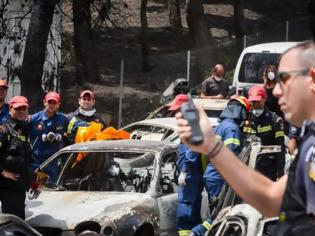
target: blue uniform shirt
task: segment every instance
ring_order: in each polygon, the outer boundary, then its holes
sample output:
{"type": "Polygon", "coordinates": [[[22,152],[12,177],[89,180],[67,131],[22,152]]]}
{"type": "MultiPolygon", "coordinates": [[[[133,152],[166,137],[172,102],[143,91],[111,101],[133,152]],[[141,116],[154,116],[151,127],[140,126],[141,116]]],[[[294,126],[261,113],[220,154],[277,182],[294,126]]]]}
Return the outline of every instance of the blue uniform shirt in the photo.
{"type": "Polygon", "coordinates": [[[9,117],[9,106],[6,102],[0,109],[0,125],[6,123],[9,117]]]}

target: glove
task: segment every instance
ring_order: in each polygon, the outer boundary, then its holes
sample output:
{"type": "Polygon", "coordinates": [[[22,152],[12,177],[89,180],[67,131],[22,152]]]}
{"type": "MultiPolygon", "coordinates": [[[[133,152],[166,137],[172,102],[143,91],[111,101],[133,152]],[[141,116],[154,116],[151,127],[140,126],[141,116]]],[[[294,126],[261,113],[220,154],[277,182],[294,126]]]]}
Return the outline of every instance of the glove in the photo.
{"type": "Polygon", "coordinates": [[[187,173],[185,172],[181,172],[178,178],[178,183],[180,187],[183,187],[187,185],[186,181],[187,173]]]}

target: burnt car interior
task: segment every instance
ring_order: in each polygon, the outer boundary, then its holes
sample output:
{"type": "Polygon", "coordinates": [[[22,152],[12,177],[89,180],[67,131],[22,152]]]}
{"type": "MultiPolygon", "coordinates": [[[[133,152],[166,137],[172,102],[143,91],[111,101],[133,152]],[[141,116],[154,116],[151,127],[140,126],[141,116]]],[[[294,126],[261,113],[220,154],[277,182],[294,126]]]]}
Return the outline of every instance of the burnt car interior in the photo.
{"type": "MultiPolygon", "coordinates": [[[[156,164],[154,152],[139,153],[117,152],[91,152],[89,153],[83,153],[83,159],[79,161],[77,159],[78,153],[62,154],[58,160],[60,173],[59,175],[59,179],[56,183],[59,189],[71,191],[107,191],[130,192],[136,192],[143,193],[148,192],[156,164]]],[[[170,152],[162,157],[159,182],[163,194],[168,194],[177,192],[177,177],[178,175],[176,166],[177,152],[170,152]]],[[[46,171],[44,167],[42,171],[46,171]]]]}

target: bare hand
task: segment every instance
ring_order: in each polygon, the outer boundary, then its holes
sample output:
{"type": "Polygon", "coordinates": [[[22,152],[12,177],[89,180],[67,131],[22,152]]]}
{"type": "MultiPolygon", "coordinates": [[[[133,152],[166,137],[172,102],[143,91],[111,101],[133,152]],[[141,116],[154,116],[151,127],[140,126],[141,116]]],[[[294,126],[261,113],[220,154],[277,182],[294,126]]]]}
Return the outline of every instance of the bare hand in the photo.
{"type": "Polygon", "coordinates": [[[219,94],[215,97],[219,99],[221,99],[225,97],[221,94],[219,94]]]}
{"type": "Polygon", "coordinates": [[[15,181],[17,181],[20,176],[21,175],[13,172],[11,172],[4,170],[1,172],[1,175],[5,178],[11,179],[15,181]]]}
{"type": "Polygon", "coordinates": [[[204,140],[203,144],[197,145],[193,145],[189,143],[188,142],[189,139],[191,135],[191,127],[188,122],[188,121],[184,119],[181,112],[178,112],[175,117],[176,117],[176,122],[178,126],[178,129],[177,129],[181,142],[185,144],[194,151],[197,152],[207,154],[212,148],[215,144],[217,140],[217,139],[212,129],[211,125],[205,112],[202,107],[198,104],[194,104],[199,112],[200,120],[200,127],[203,134],[204,140]]]}

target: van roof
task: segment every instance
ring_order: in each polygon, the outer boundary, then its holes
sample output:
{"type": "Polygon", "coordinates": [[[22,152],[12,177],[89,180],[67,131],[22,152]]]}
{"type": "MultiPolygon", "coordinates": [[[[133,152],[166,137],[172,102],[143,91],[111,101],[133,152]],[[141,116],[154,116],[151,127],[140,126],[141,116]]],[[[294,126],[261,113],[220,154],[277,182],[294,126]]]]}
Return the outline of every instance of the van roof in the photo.
{"type": "Polygon", "coordinates": [[[294,46],[300,43],[301,42],[274,42],[270,43],[264,43],[251,46],[248,47],[244,49],[243,54],[245,53],[256,52],[260,52],[277,53],[281,53],[288,49],[289,48],[294,46]]]}

